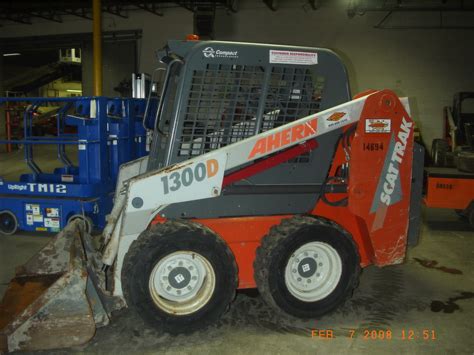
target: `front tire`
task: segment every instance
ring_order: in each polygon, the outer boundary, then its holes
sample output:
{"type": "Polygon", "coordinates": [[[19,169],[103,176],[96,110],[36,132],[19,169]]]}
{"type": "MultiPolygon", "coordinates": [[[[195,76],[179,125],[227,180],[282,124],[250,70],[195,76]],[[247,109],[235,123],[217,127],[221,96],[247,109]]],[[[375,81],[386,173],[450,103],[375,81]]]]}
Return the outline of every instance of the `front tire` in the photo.
{"type": "Polygon", "coordinates": [[[158,224],[143,232],[131,245],[125,257],[122,272],[122,280],[124,295],[129,307],[135,309],[144,320],[156,327],[171,334],[188,333],[204,328],[217,320],[224,313],[235,296],[237,285],[237,269],[234,257],[226,243],[209,229],[195,223],[182,221],[168,221],[162,224],[158,224]]]}
{"type": "Polygon", "coordinates": [[[358,278],[360,273],[359,256],[356,245],[349,234],[336,224],[321,218],[317,218],[306,216],[300,216],[284,220],[281,224],[272,228],[267,236],[262,239],[262,244],[257,250],[257,255],[254,265],[254,276],[261,295],[268,305],[287,314],[301,318],[312,318],[319,317],[333,310],[344,302],[352,293],[358,282],[358,278]]]}

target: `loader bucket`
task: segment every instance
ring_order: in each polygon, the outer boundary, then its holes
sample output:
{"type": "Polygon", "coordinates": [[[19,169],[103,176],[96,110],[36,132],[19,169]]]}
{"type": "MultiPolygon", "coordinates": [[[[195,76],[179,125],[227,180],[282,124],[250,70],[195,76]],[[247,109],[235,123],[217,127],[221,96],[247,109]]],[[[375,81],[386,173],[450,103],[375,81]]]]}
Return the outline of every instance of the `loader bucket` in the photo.
{"type": "Polygon", "coordinates": [[[25,264],[16,270],[16,275],[11,281],[0,305],[0,351],[33,350],[41,350],[73,346],[83,344],[90,340],[95,333],[96,323],[103,325],[108,323],[108,316],[99,297],[98,292],[88,270],[87,256],[84,245],[85,228],[79,219],[71,223],[38,253],[25,264]]]}

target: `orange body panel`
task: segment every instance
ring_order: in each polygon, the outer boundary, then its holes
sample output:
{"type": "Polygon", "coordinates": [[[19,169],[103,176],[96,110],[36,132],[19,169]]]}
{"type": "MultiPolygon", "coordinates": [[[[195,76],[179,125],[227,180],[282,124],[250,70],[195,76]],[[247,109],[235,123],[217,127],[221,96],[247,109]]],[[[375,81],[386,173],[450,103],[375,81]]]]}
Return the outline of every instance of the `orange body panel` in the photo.
{"type": "MultiPolygon", "coordinates": [[[[234,254],[238,266],[239,274],[239,288],[252,288],[256,287],[254,276],[253,264],[255,257],[257,248],[260,244],[261,239],[267,234],[272,226],[278,225],[283,219],[293,217],[290,215],[284,215],[280,216],[241,217],[210,219],[196,219],[194,221],[208,227],[215,232],[225,240],[234,254]]],[[[316,208],[315,211],[318,215],[332,220],[338,223],[350,233],[351,233],[358,246],[361,259],[361,266],[365,266],[371,263],[370,256],[370,241],[360,233],[361,228],[355,216],[348,214],[346,208],[338,208],[320,204],[321,207],[316,208]]]]}
{"type": "Polygon", "coordinates": [[[253,275],[253,264],[255,257],[257,248],[260,244],[260,240],[267,234],[272,226],[280,223],[282,219],[291,217],[291,215],[283,216],[242,217],[229,218],[207,219],[198,219],[194,221],[209,227],[226,241],[233,253],[238,266],[239,276],[239,288],[252,288],[256,287],[255,281],[253,275]]]}
{"type": "Polygon", "coordinates": [[[358,127],[351,145],[351,161],[349,185],[349,210],[362,220],[367,229],[374,253],[373,258],[373,263],[379,266],[401,263],[405,257],[409,222],[413,154],[414,124],[402,104],[393,92],[384,90],[368,97],[362,112],[358,127]],[[385,128],[380,128],[379,122],[385,124],[385,128]],[[375,121],[377,129],[373,129],[375,121]]]}
{"type": "Polygon", "coordinates": [[[428,179],[426,196],[424,202],[428,207],[458,209],[463,210],[467,208],[472,201],[474,201],[474,179],[453,178],[437,177],[429,177],[428,179]]]}

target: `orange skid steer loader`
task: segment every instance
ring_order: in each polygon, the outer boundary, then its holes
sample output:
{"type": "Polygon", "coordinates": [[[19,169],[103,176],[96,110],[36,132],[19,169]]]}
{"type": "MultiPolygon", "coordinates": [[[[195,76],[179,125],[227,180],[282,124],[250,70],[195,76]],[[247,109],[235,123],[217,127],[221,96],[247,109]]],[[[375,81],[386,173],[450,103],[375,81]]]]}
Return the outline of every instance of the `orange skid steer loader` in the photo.
{"type": "Polygon", "coordinates": [[[275,311],[302,318],[319,317],[333,310],[351,295],[357,284],[361,268],[372,264],[384,266],[403,262],[408,244],[416,244],[420,222],[423,151],[413,140],[413,125],[406,100],[401,100],[391,91],[372,91],[351,100],[345,67],[332,51],[316,48],[224,42],[171,41],[158,55],[166,68],[149,156],[121,166],[113,207],[98,250],[79,220],[71,223],[38,254],[18,270],[7,291],[0,309],[0,343],[3,350],[32,350],[71,346],[88,342],[97,327],[109,323],[111,311],[129,306],[150,323],[169,333],[186,333],[205,327],[219,318],[233,300],[237,289],[258,288],[262,297],[275,311]]]}

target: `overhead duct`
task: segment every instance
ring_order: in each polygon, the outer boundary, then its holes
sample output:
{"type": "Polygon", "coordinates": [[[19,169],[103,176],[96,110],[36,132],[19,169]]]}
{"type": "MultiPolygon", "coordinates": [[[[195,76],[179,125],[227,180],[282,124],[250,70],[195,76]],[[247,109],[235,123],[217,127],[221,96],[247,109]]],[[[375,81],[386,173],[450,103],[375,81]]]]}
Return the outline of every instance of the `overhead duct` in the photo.
{"type": "Polygon", "coordinates": [[[384,17],[373,27],[383,29],[443,29],[450,28],[459,29],[474,28],[473,21],[466,21],[465,25],[452,19],[457,14],[462,13],[472,13],[474,18],[474,3],[461,0],[386,0],[350,0],[347,10],[348,17],[352,18],[356,15],[363,15],[368,12],[385,12],[384,17]],[[418,19],[428,21],[418,21],[414,24],[407,24],[406,21],[396,21],[403,17],[407,17],[409,13],[418,15],[418,19]]]}

